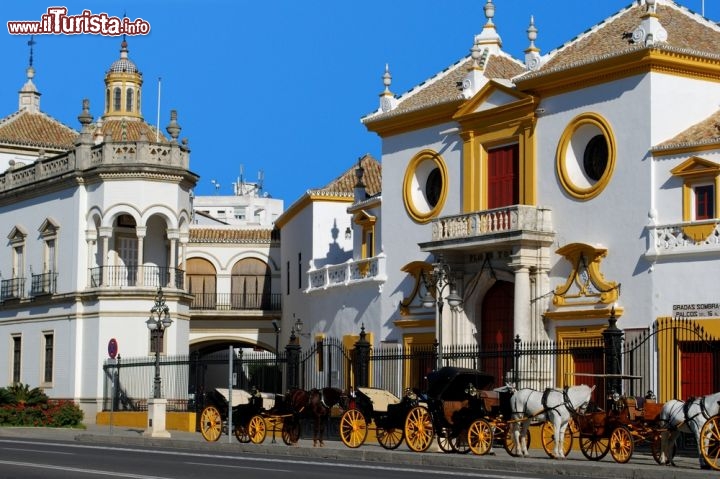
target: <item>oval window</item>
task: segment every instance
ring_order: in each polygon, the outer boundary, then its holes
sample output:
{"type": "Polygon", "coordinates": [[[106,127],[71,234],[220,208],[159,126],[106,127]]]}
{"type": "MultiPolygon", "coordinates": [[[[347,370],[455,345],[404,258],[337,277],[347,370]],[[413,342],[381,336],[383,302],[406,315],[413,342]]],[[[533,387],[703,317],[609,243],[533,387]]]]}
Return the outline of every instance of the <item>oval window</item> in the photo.
{"type": "Polygon", "coordinates": [[[403,188],[403,198],[406,210],[413,220],[422,223],[426,222],[438,215],[444,204],[448,189],[447,183],[448,179],[447,171],[444,161],[435,151],[425,150],[419,153],[409,162],[405,174],[403,188]]]}

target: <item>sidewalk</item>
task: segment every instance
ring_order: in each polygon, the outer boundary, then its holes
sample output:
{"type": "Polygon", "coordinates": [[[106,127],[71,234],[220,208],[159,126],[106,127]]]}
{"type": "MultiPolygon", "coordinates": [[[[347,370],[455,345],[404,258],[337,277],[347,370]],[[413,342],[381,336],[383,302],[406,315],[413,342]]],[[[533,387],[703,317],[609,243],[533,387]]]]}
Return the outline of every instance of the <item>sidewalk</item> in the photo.
{"type": "Polygon", "coordinates": [[[549,458],[540,450],[532,449],[530,458],[512,458],[503,449],[495,450],[495,455],[482,456],[450,454],[435,452],[416,453],[408,450],[404,444],[394,451],[385,450],[376,443],[368,442],[355,449],[348,448],[341,441],[327,441],[324,448],[313,448],[311,439],[301,439],[297,446],[293,447],[284,444],[278,434],[273,444],[271,432],[262,444],[241,444],[233,437],[223,436],[215,443],[206,442],[200,433],[170,431],[171,438],[152,438],[143,436],[143,430],[130,427],[87,425],[85,429],[27,428],[0,428],[0,438],[24,438],[71,441],[87,444],[96,444],[151,447],[223,453],[273,454],[326,460],[384,462],[407,465],[426,466],[430,465],[458,469],[487,470],[563,476],[623,479],[671,479],[720,478],[720,471],[700,470],[697,458],[679,457],[675,461],[678,467],[658,466],[650,455],[642,452],[635,452],[628,464],[616,464],[608,454],[602,461],[595,462],[587,460],[579,450],[573,450],[567,460],[554,460],[549,458]]]}

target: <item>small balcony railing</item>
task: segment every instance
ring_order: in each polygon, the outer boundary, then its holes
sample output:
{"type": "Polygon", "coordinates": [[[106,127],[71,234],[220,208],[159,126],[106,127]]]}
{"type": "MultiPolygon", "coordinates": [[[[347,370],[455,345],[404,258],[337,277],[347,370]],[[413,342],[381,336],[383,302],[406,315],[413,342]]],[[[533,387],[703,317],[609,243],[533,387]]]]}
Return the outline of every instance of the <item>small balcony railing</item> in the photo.
{"type": "Polygon", "coordinates": [[[552,226],[551,210],[542,207],[522,205],[511,206],[474,212],[467,214],[441,217],[432,221],[432,241],[438,241],[467,238],[481,238],[485,236],[492,236],[501,234],[531,232],[545,234],[553,233],[552,226]]]}
{"type": "Polygon", "coordinates": [[[650,260],[656,260],[663,257],[675,257],[685,255],[720,255],[720,221],[716,219],[659,225],[651,225],[647,227],[649,244],[645,255],[650,260]]]}
{"type": "Polygon", "coordinates": [[[105,266],[95,267],[90,269],[90,286],[94,288],[99,287],[150,287],[154,288],[161,287],[180,289],[184,289],[184,271],[180,269],[150,265],[148,266],[105,266]]]}
{"type": "Polygon", "coordinates": [[[36,296],[54,294],[57,292],[57,280],[58,272],[46,272],[48,273],[37,274],[33,274],[31,278],[31,296],[36,296]]]}
{"type": "Polygon", "coordinates": [[[281,308],[281,294],[277,293],[191,293],[193,296],[193,300],[190,306],[191,310],[233,311],[238,310],[258,310],[279,311],[281,308]]]}
{"type": "Polygon", "coordinates": [[[382,254],[372,258],[357,260],[353,260],[337,265],[328,265],[318,269],[308,272],[309,286],[307,292],[337,286],[348,285],[355,283],[371,281],[383,282],[386,280],[385,267],[386,257],[382,254]]]}
{"type": "Polygon", "coordinates": [[[0,300],[4,301],[12,299],[18,299],[24,297],[25,283],[25,277],[19,277],[0,281],[0,300]]]}

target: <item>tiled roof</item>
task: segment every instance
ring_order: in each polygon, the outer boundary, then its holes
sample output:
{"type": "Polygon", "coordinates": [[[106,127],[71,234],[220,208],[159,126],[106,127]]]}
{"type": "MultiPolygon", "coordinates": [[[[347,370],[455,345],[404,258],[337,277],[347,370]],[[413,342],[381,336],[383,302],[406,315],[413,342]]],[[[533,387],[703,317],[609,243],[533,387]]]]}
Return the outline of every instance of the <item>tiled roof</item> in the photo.
{"type": "Polygon", "coordinates": [[[694,125],[672,138],[657,145],[652,149],[656,151],[707,144],[720,144],[720,109],[714,114],[702,121],[694,125]]]}
{"type": "MultiPolygon", "coordinates": [[[[374,117],[373,119],[392,116],[406,112],[418,110],[439,104],[464,101],[460,87],[471,65],[472,60],[470,56],[467,56],[433,77],[405,93],[399,97],[397,107],[389,112],[385,113],[372,113],[365,118],[374,117]]],[[[525,71],[525,65],[505,54],[498,55],[492,54],[483,56],[482,60],[483,74],[487,79],[503,79],[508,80],[525,71]]]]}
{"type": "MultiPolygon", "coordinates": [[[[536,77],[548,72],[562,70],[577,65],[589,63],[610,56],[619,54],[646,47],[642,44],[635,44],[632,39],[632,32],[641,25],[642,17],[646,12],[645,6],[634,3],[556,49],[548,53],[548,60],[536,71],[523,76],[523,78],[536,77]]],[[[658,0],[657,16],[661,25],[667,32],[667,42],[654,44],[654,48],[660,48],[685,51],[696,54],[717,57],[720,49],[720,27],[670,0],[658,0]]]]}
{"type": "Polygon", "coordinates": [[[24,110],[20,110],[0,120],[0,143],[28,146],[67,149],[71,149],[79,133],[44,113],[35,113],[24,110]]]}
{"type": "Polygon", "coordinates": [[[280,241],[280,231],[275,228],[267,228],[263,229],[257,228],[219,227],[197,227],[191,226],[189,232],[189,242],[194,243],[242,243],[246,244],[253,243],[268,243],[280,241]]]}
{"type": "MultiPolygon", "coordinates": [[[[348,196],[352,197],[357,180],[355,172],[357,164],[355,165],[324,187],[316,190],[310,190],[314,194],[330,196],[348,196]]],[[[371,154],[366,154],[360,159],[360,163],[364,170],[363,181],[366,187],[367,194],[371,196],[376,194],[381,191],[381,165],[371,154]]]]}
{"type": "MultiPolygon", "coordinates": [[[[112,141],[139,141],[141,136],[144,133],[146,141],[156,142],[157,129],[144,121],[139,119],[133,119],[129,120],[121,119],[108,119],[103,121],[102,128],[103,135],[111,135],[112,141]]],[[[160,142],[166,143],[169,140],[160,132],[158,138],[160,142]]]]}

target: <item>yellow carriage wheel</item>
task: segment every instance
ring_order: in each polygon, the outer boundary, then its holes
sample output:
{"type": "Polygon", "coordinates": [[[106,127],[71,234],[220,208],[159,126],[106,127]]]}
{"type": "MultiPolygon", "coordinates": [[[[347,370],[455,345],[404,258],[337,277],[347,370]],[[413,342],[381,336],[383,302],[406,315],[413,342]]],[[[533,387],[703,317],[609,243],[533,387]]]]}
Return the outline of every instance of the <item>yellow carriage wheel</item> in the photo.
{"type": "Polygon", "coordinates": [[[404,431],[399,428],[389,428],[387,429],[379,427],[376,430],[376,436],[379,444],[385,449],[392,450],[397,449],[402,442],[404,437],[404,431]]]}
{"type": "Polygon", "coordinates": [[[422,406],[416,406],[410,410],[405,421],[405,437],[408,447],[415,452],[424,452],[430,447],[434,434],[434,429],[431,416],[428,410],[422,406]]]}
{"type": "MultiPolygon", "coordinates": [[[[554,458],[555,443],[554,432],[554,427],[552,423],[548,422],[544,422],[541,428],[542,448],[549,457],[554,458]]],[[[573,435],[570,423],[565,431],[563,439],[562,449],[564,457],[568,456],[572,448],[573,440],[573,435]]]]}
{"type": "Polygon", "coordinates": [[[250,420],[248,427],[248,434],[251,441],[255,444],[261,444],[265,440],[266,434],[266,425],[263,417],[259,415],[254,415],[250,420]]]}
{"type": "Polygon", "coordinates": [[[480,419],[473,422],[470,426],[467,432],[467,440],[470,450],[477,455],[485,455],[491,450],[493,438],[493,430],[489,423],[485,419],[480,419]]]}
{"type": "Polygon", "coordinates": [[[207,406],[202,410],[201,414],[200,427],[202,436],[209,442],[215,442],[220,438],[222,431],[222,418],[218,409],[213,406],[207,406]]]}
{"type": "Polygon", "coordinates": [[[628,428],[624,426],[620,426],[613,430],[610,437],[610,453],[614,460],[619,463],[627,463],[632,456],[634,448],[634,441],[631,433],[628,428]]]}
{"type": "Polygon", "coordinates": [[[365,442],[367,435],[367,423],[363,414],[358,409],[349,409],[341,416],[339,429],[341,440],[348,447],[353,448],[357,448],[365,442]]]}
{"type": "Polygon", "coordinates": [[[709,418],[703,426],[700,435],[700,447],[703,457],[709,466],[716,470],[720,470],[720,415],[716,415],[709,418]]]}

